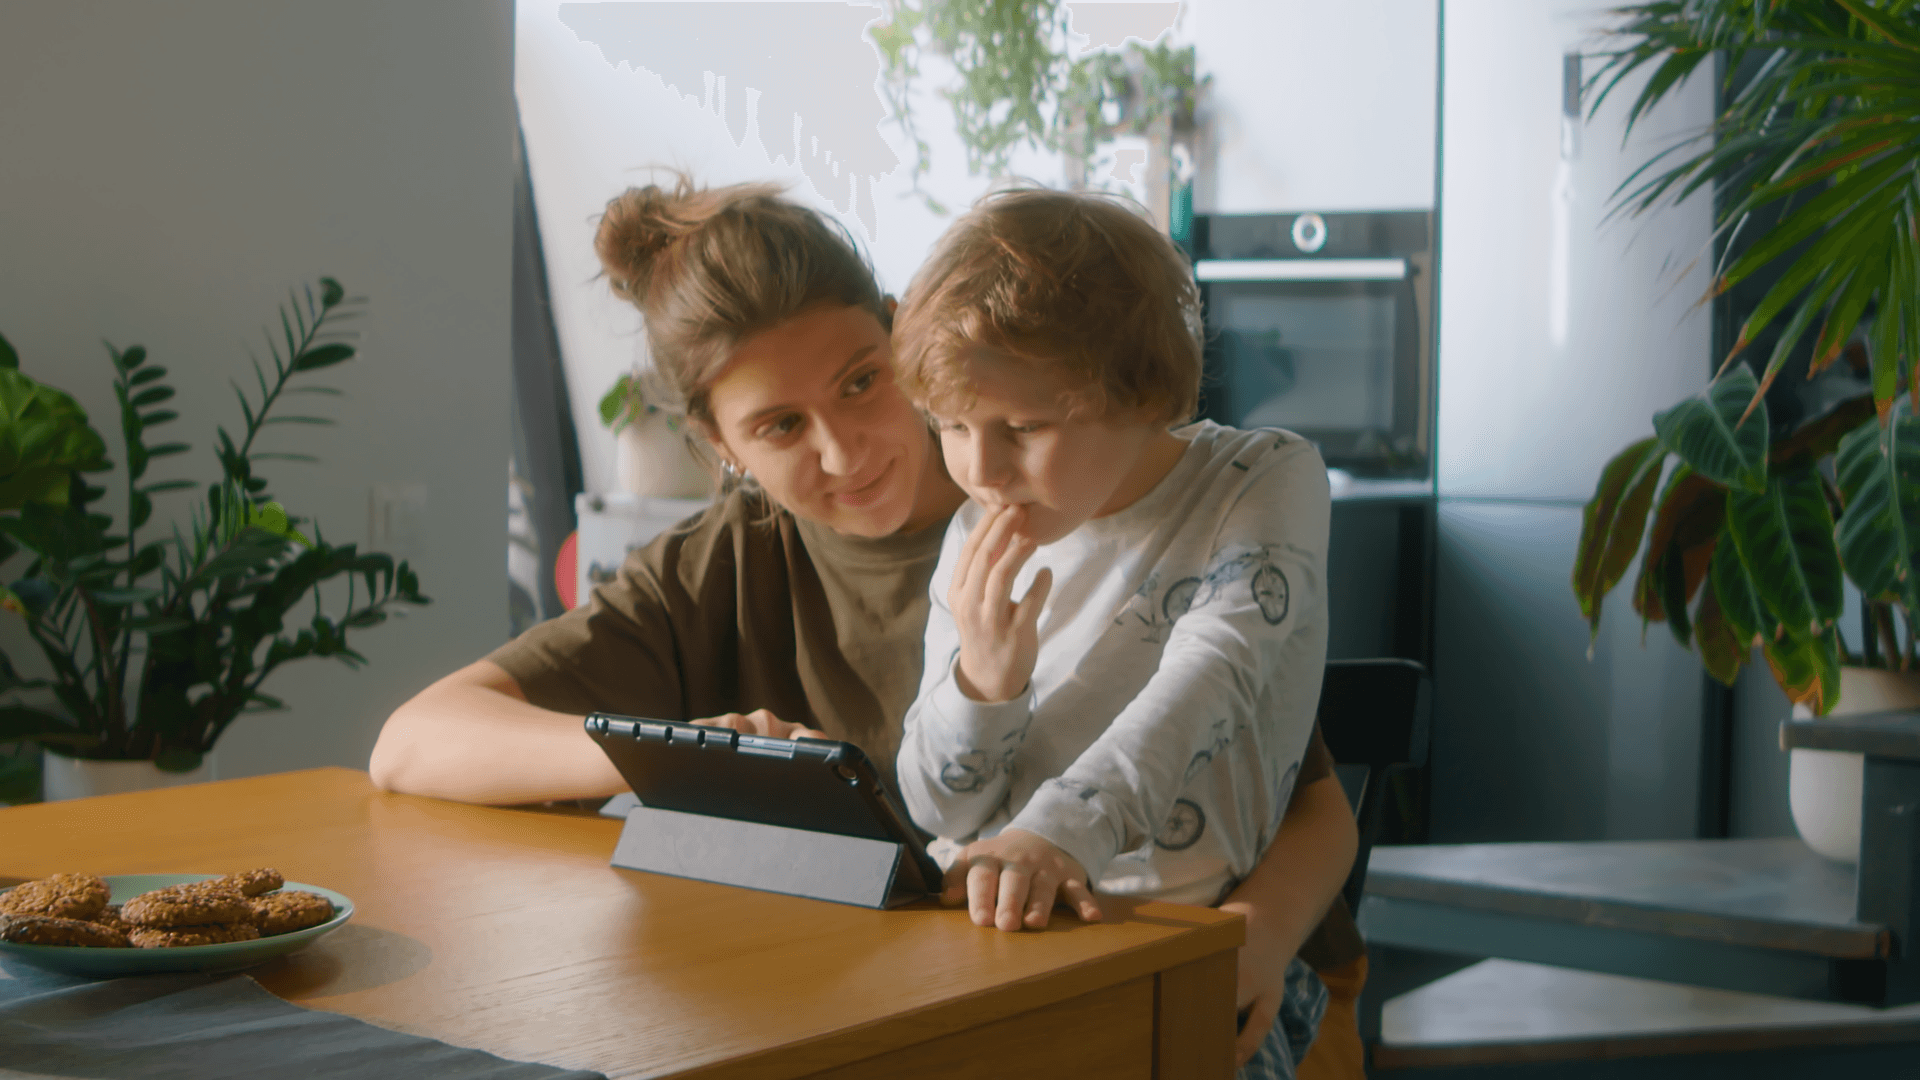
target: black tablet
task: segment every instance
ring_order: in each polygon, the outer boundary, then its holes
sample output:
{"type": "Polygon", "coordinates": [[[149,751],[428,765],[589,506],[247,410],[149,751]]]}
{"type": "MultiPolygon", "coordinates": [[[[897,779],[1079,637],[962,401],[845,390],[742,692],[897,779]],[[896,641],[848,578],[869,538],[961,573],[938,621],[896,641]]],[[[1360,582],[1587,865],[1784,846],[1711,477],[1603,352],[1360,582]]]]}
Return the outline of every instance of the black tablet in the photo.
{"type": "Polygon", "coordinates": [[[743,734],[731,729],[594,712],[585,719],[585,731],[604,751],[644,806],[778,826],[900,843],[907,855],[901,865],[902,884],[930,895],[939,893],[943,876],[912,826],[909,817],[863,751],[852,743],[809,739],[792,740],[743,734]]]}

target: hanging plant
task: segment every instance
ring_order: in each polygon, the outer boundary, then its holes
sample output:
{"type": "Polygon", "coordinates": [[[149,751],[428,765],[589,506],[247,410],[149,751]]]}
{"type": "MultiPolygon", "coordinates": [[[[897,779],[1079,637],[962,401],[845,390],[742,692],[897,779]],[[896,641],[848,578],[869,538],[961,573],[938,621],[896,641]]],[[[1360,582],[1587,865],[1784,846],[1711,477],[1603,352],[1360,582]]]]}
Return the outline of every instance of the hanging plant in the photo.
{"type": "MultiPolygon", "coordinates": [[[[1130,41],[1120,51],[1096,50],[1076,60],[1071,58],[1067,9],[1062,0],[882,0],[887,18],[870,32],[883,59],[883,87],[892,116],[915,150],[914,187],[931,166],[931,149],[918,131],[913,109],[913,88],[923,50],[950,60],[960,79],[956,86],[939,91],[952,108],[956,131],[967,151],[970,175],[1005,176],[1012,154],[1022,146],[1058,153],[1067,158],[1070,173],[1084,178],[1099,145],[1121,134],[1148,135],[1163,118],[1174,133],[1192,129],[1195,97],[1206,81],[1196,79],[1194,48],[1130,41]]],[[[935,213],[947,212],[938,202],[920,192],[935,213]]]]}

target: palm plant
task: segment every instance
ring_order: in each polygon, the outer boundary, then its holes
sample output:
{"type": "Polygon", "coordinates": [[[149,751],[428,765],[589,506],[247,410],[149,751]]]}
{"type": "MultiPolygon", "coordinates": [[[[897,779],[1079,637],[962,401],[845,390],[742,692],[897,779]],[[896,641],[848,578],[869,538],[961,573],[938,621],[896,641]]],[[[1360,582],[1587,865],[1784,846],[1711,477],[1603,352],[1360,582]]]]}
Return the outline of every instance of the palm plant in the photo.
{"type": "Polygon", "coordinates": [[[1703,395],[1655,415],[1653,436],[1634,443],[1606,464],[1586,513],[1572,587],[1596,635],[1603,599],[1641,555],[1632,604],[1647,622],[1664,621],[1718,679],[1730,685],[1757,643],[1787,697],[1824,715],[1837,702],[1842,662],[1907,669],[1920,663],[1920,324],[1920,3],[1915,0],[1666,0],[1619,8],[1618,43],[1591,84],[1600,88],[1594,108],[1633,71],[1651,70],[1629,114],[1629,128],[1687,78],[1722,59],[1730,92],[1712,130],[1656,156],[1616,191],[1616,211],[1632,214],[1705,193],[1716,198],[1716,263],[1711,296],[1772,277],[1703,395]],[[1772,432],[1762,398],[1810,334],[1812,374],[1849,351],[1864,352],[1872,390],[1788,431],[1772,432]],[[1859,650],[1849,652],[1836,625],[1843,607],[1843,575],[1859,587],[1865,607],[1859,650]],[[1755,345],[1772,337],[1764,359],[1755,345]]]}
{"type": "Polygon", "coordinates": [[[148,444],[148,431],[178,418],[160,405],[175,395],[141,346],[110,350],[127,467],[127,502],[122,534],[96,504],[106,493],[84,477],[110,468],[104,441],[70,397],[21,374],[15,350],[0,338],[0,563],[23,551],[32,557],[24,574],[0,590],[0,606],[18,615],[53,671],[51,679],[26,679],[0,650],[0,743],[33,740],[80,758],[149,759],[166,770],[189,771],[242,712],[285,707],[261,686],[280,664],[309,656],[334,657],[356,667],[366,659],[348,644],[348,631],[383,622],[392,604],[426,602],[407,563],[300,534],[255,468],[266,460],[314,461],[307,455],[263,450],[255,444],[270,425],[332,423],[324,416],[275,414],[275,407],[300,394],[338,394],[331,388],[295,382],[356,355],[350,336],[338,324],[359,306],[333,279],[321,278],[319,290],[296,293],[281,311],[281,340],[268,335],[270,365],[254,364],[258,398],[235,386],[244,422],[239,440],[218,428],[220,475],[186,525],[142,542],[139,532],[152,518],[155,494],[196,486],[189,480],[141,483],[151,460],[188,451],[183,443],[148,444]],[[345,577],[345,606],[330,617],[322,603],[321,584],[345,577]],[[315,602],[309,625],[284,633],[287,613],[309,594],[315,602]],[[56,709],[35,699],[50,690],[56,709]]]}

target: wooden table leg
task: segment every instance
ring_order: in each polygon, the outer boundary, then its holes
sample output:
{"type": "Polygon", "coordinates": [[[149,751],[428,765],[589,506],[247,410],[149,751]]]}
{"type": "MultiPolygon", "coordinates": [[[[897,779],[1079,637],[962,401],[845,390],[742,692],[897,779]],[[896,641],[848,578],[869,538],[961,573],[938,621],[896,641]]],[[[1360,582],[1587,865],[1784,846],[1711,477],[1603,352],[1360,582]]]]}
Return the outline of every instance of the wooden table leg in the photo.
{"type": "Polygon", "coordinates": [[[1155,1003],[1155,1080],[1227,1080],[1234,1075],[1237,952],[1225,951],[1158,973],[1156,980],[1155,1003]]]}

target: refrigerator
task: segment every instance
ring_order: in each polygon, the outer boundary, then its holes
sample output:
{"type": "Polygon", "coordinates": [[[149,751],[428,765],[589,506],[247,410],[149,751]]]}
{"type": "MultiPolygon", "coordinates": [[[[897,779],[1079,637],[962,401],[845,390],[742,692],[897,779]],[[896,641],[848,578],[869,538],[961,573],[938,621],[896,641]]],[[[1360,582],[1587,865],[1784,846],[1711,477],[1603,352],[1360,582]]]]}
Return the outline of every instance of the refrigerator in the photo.
{"type": "Polygon", "coordinates": [[[1592,118],[1581,85],[1595,70],[1607,13],[1600,4],[1567,0],[1444,0],[1439,41],[1438,273],[1432,609],[1434,696],[1428,836],[1433,843],[1694,837],[1699,826],[1703,682],[1699,663],[1659,624],[1643,628],[1627,599],[1635,567],[1607,603],[1600,632],[1592,641],[1569,585],[1583,509],[1604,463],[1627,443],[1651,434],[1651,414],[1703,388],[1710,363],[1710,311],[1699,302],[1708,284],[1711,202],[1705,196],[1640,217],[1608,216],[1617,187],[1649,157],[1712,123],[1711,74],[1700,75],[1623,138],[1627,111],[1643,80],[1636,76],[1615,89],[1592,118]]]}

